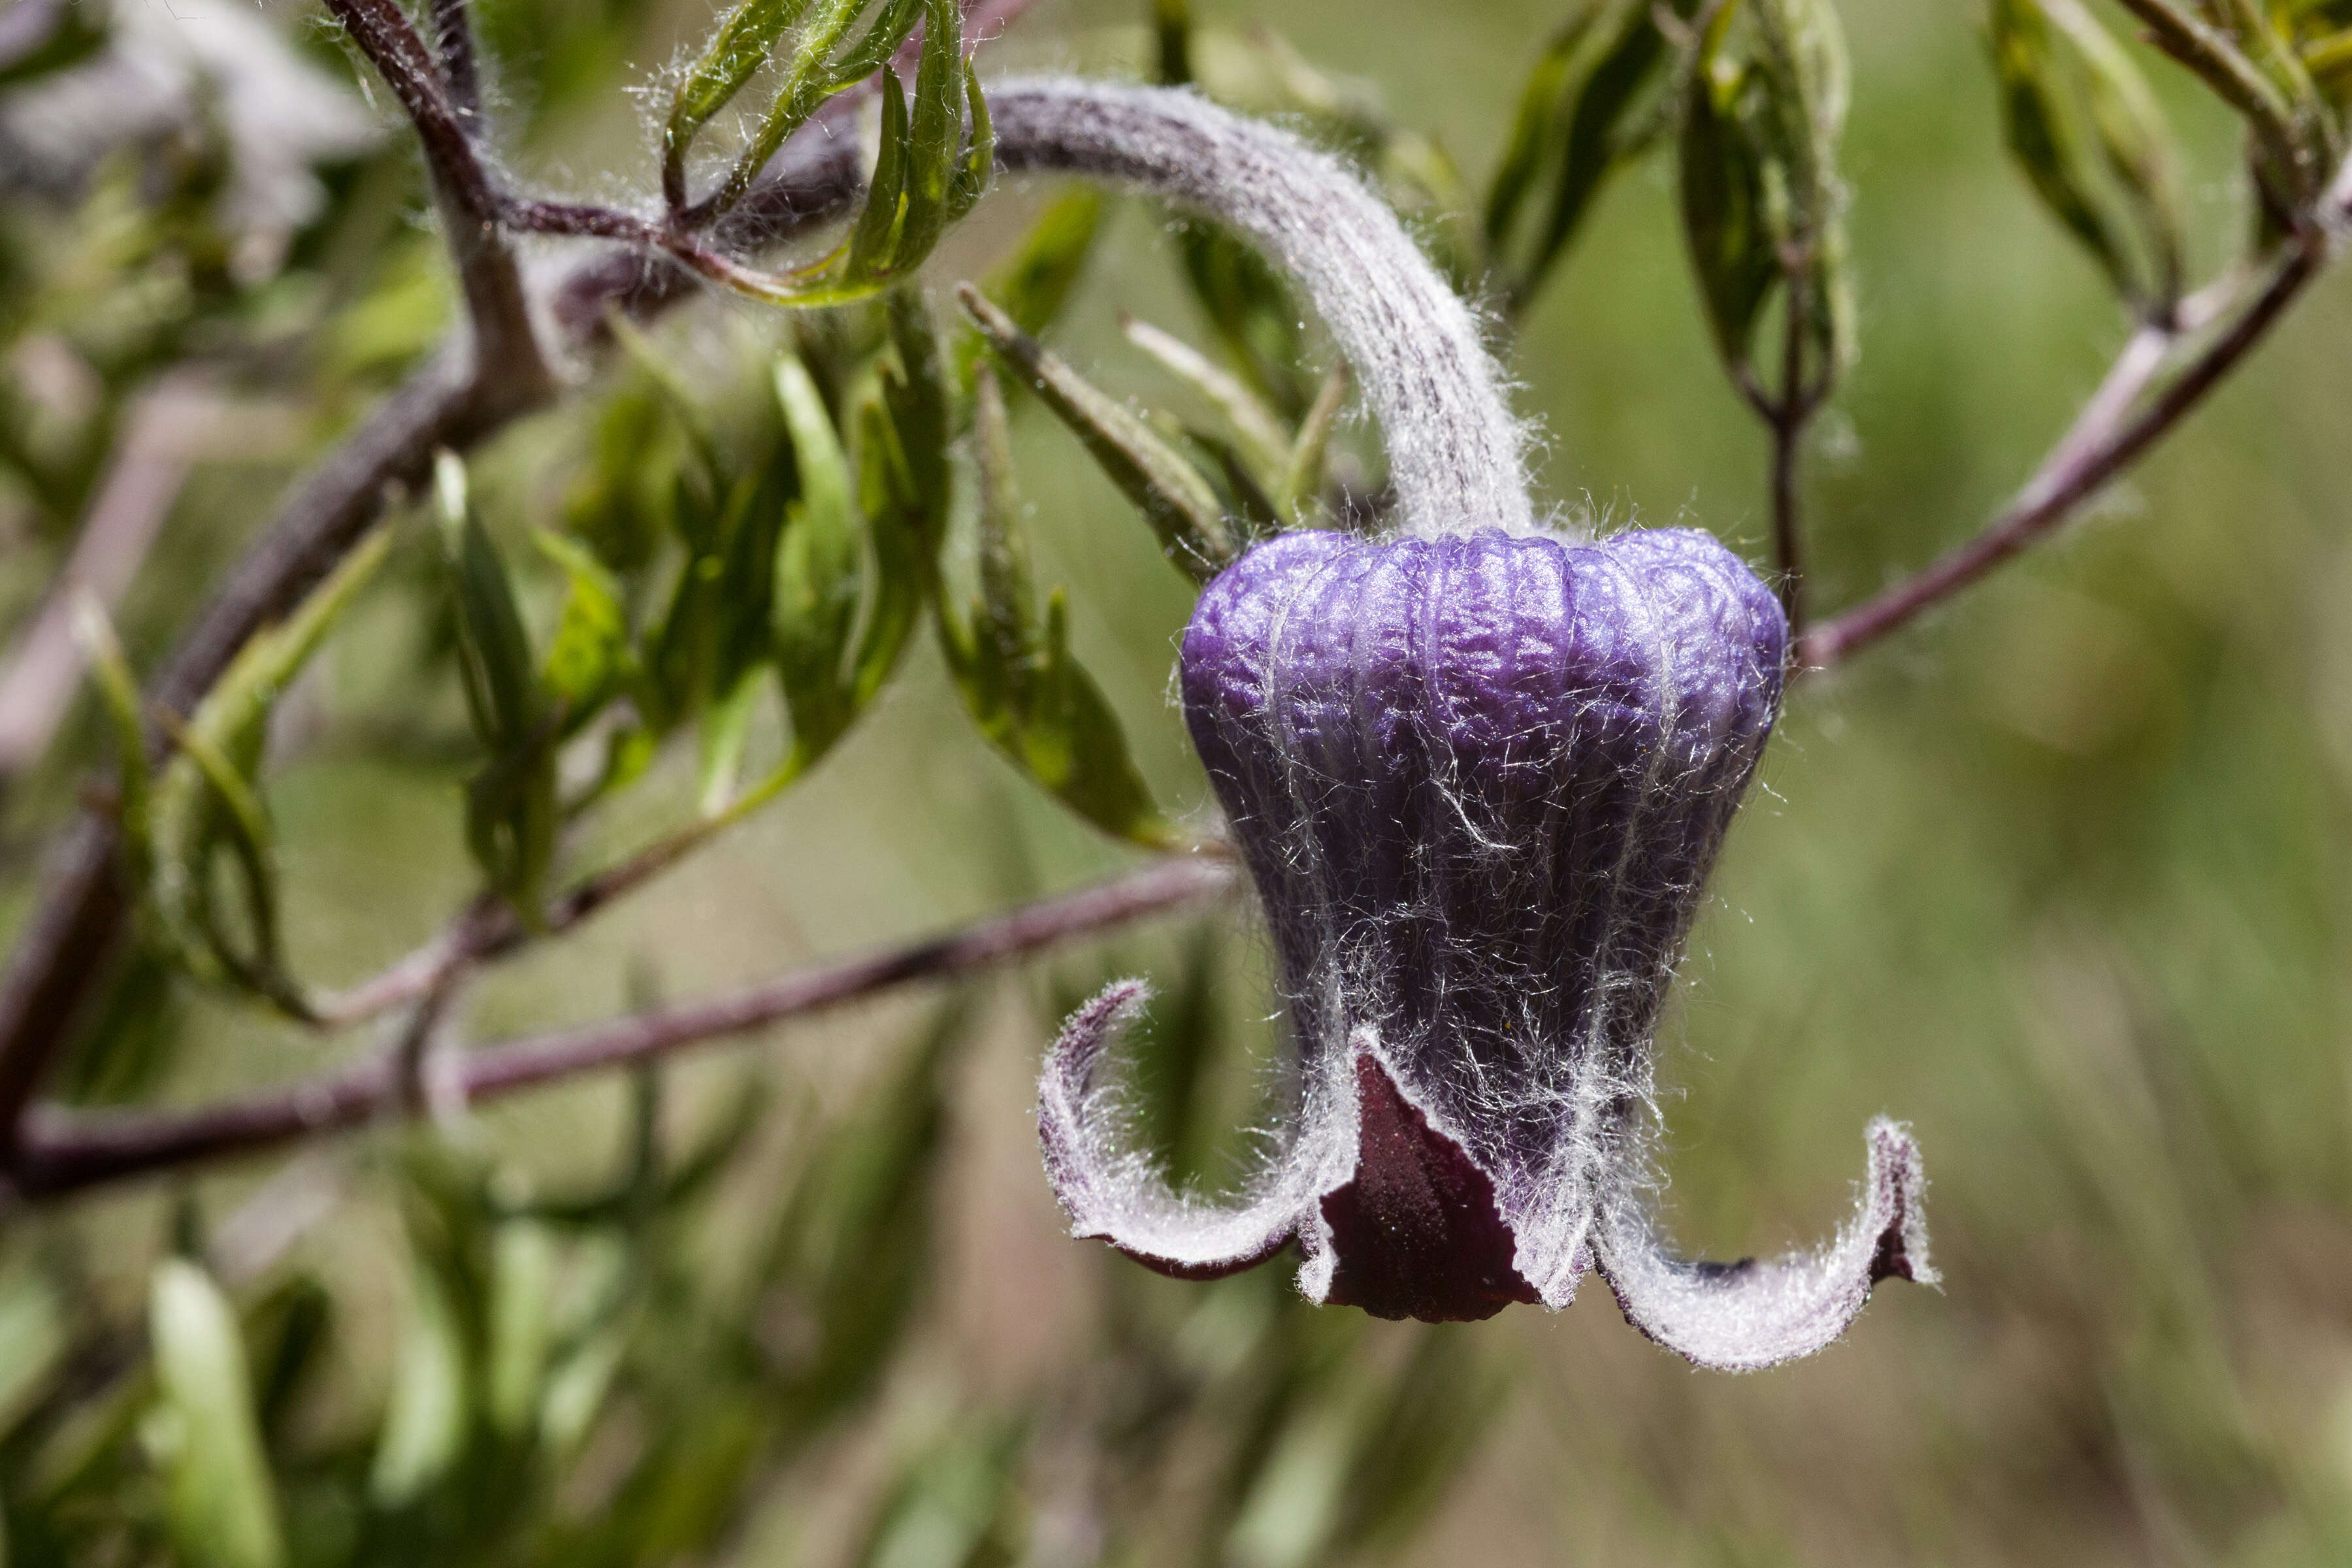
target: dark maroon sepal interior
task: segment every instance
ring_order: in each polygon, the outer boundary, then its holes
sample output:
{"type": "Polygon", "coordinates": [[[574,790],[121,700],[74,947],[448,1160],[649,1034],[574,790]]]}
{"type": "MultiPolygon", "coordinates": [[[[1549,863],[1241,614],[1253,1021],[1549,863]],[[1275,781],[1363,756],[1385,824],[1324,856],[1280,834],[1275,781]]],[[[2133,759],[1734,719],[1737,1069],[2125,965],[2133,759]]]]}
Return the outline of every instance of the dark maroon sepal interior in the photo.
{"type": "Polygon", "coordinates": [[[1329,1304],[1354,1305],[1377,1317],[1439,1321],[1483,1321],[1511,1302],[1535,1302],[1539,1296],[1515,1268],[1515,1238],[1496,1205],[1493,1183],[1458,1142],[1431,1127],[1424,1116],[1405,1100],[1381,1061],[1367,1050],[1355,1058],[1360,1119],[1359,1163],[1353,1178],[1321,1199],[1322,1216],[1330,1226],[1337,1266],[1327,1300],[1329,1304]]]}

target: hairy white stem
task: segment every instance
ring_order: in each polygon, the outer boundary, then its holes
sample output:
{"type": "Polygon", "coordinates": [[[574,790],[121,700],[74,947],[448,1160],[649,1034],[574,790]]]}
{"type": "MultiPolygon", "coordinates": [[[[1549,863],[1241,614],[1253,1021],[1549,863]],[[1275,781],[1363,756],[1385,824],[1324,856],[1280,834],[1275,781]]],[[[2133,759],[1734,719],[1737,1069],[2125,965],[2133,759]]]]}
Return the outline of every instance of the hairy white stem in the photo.
{"type": "Polygon", "coordinates": [[[1251,238],[1303,289],[1350,364],[1382,431],[1405,533],[1425,536],[1533,529],[1521,427],[1504,403],[1500,377],[1470,310],[1432,268],[1391,211],[1339,161],[1279,129],[1231,113],[1189,91],[1044,77],[998,82],[988,91],[1001,162],[1007,167],[1068,171],[1134,185],[1214,218],[1251,238]]]}

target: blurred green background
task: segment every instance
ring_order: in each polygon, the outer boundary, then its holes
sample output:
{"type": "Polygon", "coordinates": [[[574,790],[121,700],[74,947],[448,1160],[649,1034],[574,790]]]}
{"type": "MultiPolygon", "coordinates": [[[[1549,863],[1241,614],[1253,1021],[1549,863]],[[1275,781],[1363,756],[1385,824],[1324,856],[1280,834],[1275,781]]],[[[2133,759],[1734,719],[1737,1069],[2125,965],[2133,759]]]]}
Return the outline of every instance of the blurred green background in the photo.
{"type": "MultiPolygon", "coordinates": [[[[321,1562],[1211,1562],[1269,1568],[1377,1552],[1413,1563],[2288,1564],[2352,1562],[2352,645],[2350,279],[2325,279],[2241,374],[2065,538],[1794,696],[1716,880],[1662,1046],[1670,1225],[1686,1247],[1723,1258],[1808,1244],[1843,1219],[1870,1115],[1908,1120],[1926,1151],[1939,1292],[1890,1285],[1828,1353],[1745,1378],[1698,1373],[1628,1330],[1597,1281],[1570,1310],[1417,1332],[1289,1303],[1283,1265],[1214,1289],[1160,1281],[1065,1235],[1035,1160],[1032,1076],[1060,1005],[1112,971],[1161,980],[1153,1070],[1181,1081],[1193,1047],[1213,1058],[1179,1131],[1196,1169],[1229,1172],[1271,1032],[1265,959],[1234,910],[1177,918],[971,987],[940,1022],[929,996],[858,1008],[681,1063],[661,1083],[596,1080],[502,1103],[431,1133],[147,1184],[10,1217],[0,1323],[0,1487],[19,1559],[129,1563],[192,1553],[167,1496],[189,1468],[138,1369],[152,1261],[268,1191],[331,1186],[334,1207],[259,1279],[234,1282],[257,1378],[285,1360],[291,1391],[263,1420],[293,1557],[321,1562]],[[499,1446],[499,1303],[544,1265],[551,1351],[523,1361],[541,1448],[499,1446]],[[708,1192],[626,1180],[647,1137],[677,1173],[758,1084],[742,1152],[708,1192]],[[482,1412],[433,1459],[428,1386],[436,1310],[482,1412]],[[595,1389],[578,1432],[551,1435],[542,1381],[564,1374],[595,1389]],[[610,1210],[523,1222],[520,1194],[569,1203],[622,1175],[610,1210]],[[416,1490],[384,1480],[401,1420],[419,1431],[416,1490]],[[328,1350],[294,1356],[279,1317],[309,1310],[328,1350]]],[[[1847,605],[1970,533],[2037,463],[2124,339],[2122,312],[2006,159],[1974,5],[1846,0],[1854,94],[1845,149],[1860,354],[1807,447],[1814,603],[1847,605]]],[[[468,995],[465,1030],[488,1039],[698,994],[876,942],[932,931],[1134,863],[1004,765],[971,728],[928,638],[877,709],[802,787],[584,932],[498,969],[468,995]]],[[[1511,349],[1519,406],[1542,426],[1541,498],[1650,523],[1696,521],[1764,560],[1766,439],[1716,363],[1678,237],[1669,161],[1653,156],[1611,184],[1511,349]]],[[[425,939],[473,888],[456,801],[465,760],[383,731],[418,711],[413,603],[386,589],[330,647],[272,772],[297,970],[338,984],[425,939]]],[[[399,136],[336,179],[386,181],[397,195],[325,287],[335,350],[292,414],[294,451],[202,463],[120,619],[143,668],[292,470],[436,331],[446,292],[399,136]]],[[[1203,822],[1205,788],[1169,694],[1190,589],[1068,436],[1031,410],[1014,426],[1039,580],[1071,584],[1072,633],[1164,806],[1203,822]]],[[[1204,26],[1271,29],[1485,178],[1556,5],[1292,0],[1198,7],[1204,26]]],[[[624,92],[705,24],[701,7],[490,3],[521,175],[608,195],[649,184],[642,125],[624,92]]],[[[1118,334],[1126,310],[1202,342],[1164,213],[1120,202],[1054,344],[1115,391],[1174,395],[1118,334]]],[[[180,1101],[316,1068],[335,1046],[192,990],[172,1003],[170,1058],[144,1095],[180,1101]]],[[[1134,0],[1048,0],[992,50],[992,65],[1141,72],[1148,37],[1134,0]]],[[[2190,151],[2201,271],[2246,222],[2231,126],[2178,71],[2147,64],[2190,151]]],[[[583,417],[576,404],[520,426],[482,458],[480,485],[514,521],[558,518],[583,417]]],[[[7,798],[5,914],[26,908],[36,854],[105,745],[94,710],[7,798]]],[[[681,752],[593,826],[574,862],[591,866],[692,809],[693,757],[681,752]]],[[[664,328],[663,350],[716,381],[770,325],[745,307],[706,303],[664,328]]],[[[985,271],[1051,190],[1002,189],[930,266],[937,283],[985,271]]],[[[21,616],[64,547],[58,523],[16,495],[0,604],[21,616]]],[[[349,69],[301,11],[288,25],[327,70],[349,69]]],[[[427,721],[457,722],[446,678],[427,721]]],[[[527,605],[544,636],[553,579],[527,605]]]]}

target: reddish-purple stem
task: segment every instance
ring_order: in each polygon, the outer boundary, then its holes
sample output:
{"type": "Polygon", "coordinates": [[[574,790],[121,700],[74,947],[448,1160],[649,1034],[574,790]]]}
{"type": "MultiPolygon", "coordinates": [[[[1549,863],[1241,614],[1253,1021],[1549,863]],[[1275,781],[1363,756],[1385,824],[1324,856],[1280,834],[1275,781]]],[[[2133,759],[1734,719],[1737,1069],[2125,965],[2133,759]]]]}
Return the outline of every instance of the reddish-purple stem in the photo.
{"type": "MultiPolygon", "coordinates": [[[[503,1094],[604,1068],[656,1058],[687,1047],[919,982],[950,979],[1209,897],[1231,886],[1232,869],[1223,861],[1164,861],[1077,892],[1033,903],[941,937],[819,965],[730,996],[488,1047],[467,1054],[450,1067],[450,1088],[467,1100],[503,1094]]],[[[16,1191],[26,1198],[51,1198],[146,1172],[255,1151],[382,1119],[413,1117],[423,1106],[402,1071],[412,1053],[397,1049],[295,1084],[194,1110],[80,1114],[42,1109],[27,1117],[14,1173],[16,1191]]]]}

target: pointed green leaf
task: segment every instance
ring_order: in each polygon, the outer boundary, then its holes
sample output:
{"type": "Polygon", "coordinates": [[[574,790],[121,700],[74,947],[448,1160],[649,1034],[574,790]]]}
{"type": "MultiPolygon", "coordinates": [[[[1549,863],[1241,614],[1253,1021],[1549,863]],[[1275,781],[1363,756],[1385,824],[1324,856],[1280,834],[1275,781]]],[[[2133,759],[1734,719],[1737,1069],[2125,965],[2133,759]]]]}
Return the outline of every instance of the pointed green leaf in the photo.
{"type": "Polygon", "coordinates": [[[752,79],[765,62],[782,34],[805,12],[811,0],[745,0],[715,30],[700,58],[675,92],[664,136],[667,160],[682,169],[685,154],[700,129],[752,79]]]}
{"type": "Polygon", "coordinates": [[[1055,589],[1042,626],[1034,606],[1026,554],[1016,522],[1008,426],[992,374],[984,366],[978,381],[973,443],[982,479],[975,553],[980,591],[967,620],[958,621],[942,600],[936,607],[941,646],[968,710],[989,742],[1035,782],[1107,833],[1159,848],[1177,839],[1131,762],[1116,714],[1066,647],[1066,594],[1055,589]]]}
{"type": "Polygon", "coordinates": [[[1023,758],[1033,777],[1082,817],[1113,836],[1152,847],[1166,848],[1180,837],[1159,810],[1131,757],[1116,712],[1067,647],[1067,590],[1056,587],[1047,599],[1044,656],[1036,696],[1022,727],[1023,758]]]}
{"type": "Polygon", "coordinates": [[[2168,126],[2149,88],[2124,50],[2075,0],[1996,0],[1990,11],[1989,32],[2010,151],[2053,216],[2086,247],[2123,296],[2145,314],[2165,317],[2179,295],[2185,239],[2176,153],[2168,126]]]}
{"type": "Polygon", "coordinates": [[[554,1239],[545,1225],[522,1217],[500,1222],[493,1237],[484,1409],[492,1428],[509,1439],[522,1435],[537,1416],[551,1350],[551,1307],[556,1280],[557,1258],[554,1239]]]}
{"type": "Polygon", "coordinates": [[[857,44],[841,54],[827,79],[835,91],[861,80],[877,71],[895,56],[922,16],[927,0],[887,0],[857,44]]]}
{"type": "Polygon", "coordinates": [[[1123,315],[1121,327],[1129,341],[1209,402],[1225,420],[1261,483],[1276,483],[1290,457],[1291,437],[1276,415],[1236,377],[1214,364],[1189,344],[1150,323],[1123,315]]]}
{"type": "Polygon", "coordinates": [[[416,1501],[455,1467],[464,1453],[469,1415],[467,1357],[455,1305],[437,1273],[421,1263],[413,1270],[411,1310],[394,1364],[391,1396],[367,1483],[371,1499],[379,1508],[400,1509],[416,1501]]]}
{"type": "Polygon", "coordinates": [[[1747,365],[1756,322],[1780,268],[1780,258],[1766,218],[1765,154],[1754,132],[1748,100],[1755,76],[1704,46],[1689,79],[1679,147],[1679,192],[1685,234],[1718,353],[1736,372],[1747,365]]]}
{"type": "Polygon", "coordinates": [[[800,475],[800,496],[790,505],[775,560],[774,637],[778,665],[793,726],[793,760],[803,770],[829,750],[854,721],[857,624],[864,594],[864,539],[848,461],[822,395],[801,361],[788,356],[778,360],[773,379],[800,475]]]}
{"type": "Polygon", "coordinates": [[[552,860],[560,816],[555,764],[556,715],[548,712],[535,670],[532,651],[503,559],[470,504],[464,465],[446,450],[436,458],[436,479],[445,552],[457,595],[459,666],[467,708],[488,763],[467,787],[467,844],[492,889],[510,902],[528,922],[539,918],[539,892],[552,860]]]}
{"type": "Polygon", "coordinates": [[[1205,479],[1129,410],[1098,390],[1016,326],[1004,312],[968,283],[959,288],[959,299],[1002,362],[1029,386],[1080,440],[1090,455],[1147,519],[1171,562],[1202,583],[1232,558],[1234,545],[1214,493],[1205,479]]]}
{"type": "Polygon", "coordinates": [[[894,70],[882,72],[881,110],[877,161],[868,184],[866,201],[848,241],[843,274],[847,280],[858,281],[884,275],[892,262],[908,214],[913,159],[912,137],[904,91],[894,70]]]}
{"type": "Polygon", "coordinates": [[[963,148],[963,121],[967,73],[962,53],[960,0],[927,0],[925,27],[908,124],[905,180],[906,210],[887,259],[888,272],[908,273],[929,256],[950,217],[950,191],[958,174],[963,148]]]}
{"type": "Polygon", "coordinates": [[[379,528],[360,542],[285,620],[253,636],[185,722],[159,713],[179,747],[156,781],[147,806],[154,909],[173,947],[209,979],[231,979],[299,1018],[309,1015],[300,989],[285,973],[278,944],[274,829],[257,783],[269,716],[284,691],[385,559],[392,540],[388,529],[379,528]],[[240,952],[220,925],[215,905],[214,857],[222,848],[232,853],[242,875],[250,951],[240,952]]]}
{"type": "Polygon", "coordinates": [[[722,211],[738,202],[785,141],[811,119],[828,97],[879,68],[910,29],[919,12],[919,0],[888,0],[872,28],[842,59],[835,58],[866,5],[865,0],[815,0],[785,60],[777,94],[751,142],[740,153],[712,203],[722,211]]]}
{"type": "Polygon", "coordinates": [[[1534,293],[1577,232],[1609,174],[1621,164],[1628,148],[1634,110],[1659,79],[1666,50],[1645,0],[1589,0],[1556,34],[1523,89],[1518,118],[1486,202],[1485,222],[1490,250],[1504,255],[1518,229],[1520,212],[1548,167],[1551,194],[1543,217],[1522,245],[1523,253],[1510,269],[1512,298],[1522,304],[1534,293]]]}
{"type": "Polygon", "coordinates": [[[968,213],[990,186],[995,165],[996,138],[992,116],[979,77],[976,63],[967,60],[962,67],[964,97],[970,119],[969,139],[955,172],[949,196],[948,211],[950,220],[960,219],[968,213]]]}
{"type": "Polygon", "coordinates": [[[436,456],[436,480],[445,548],[457,593],[459,645],[467,698],[478,739],[495,752],[509,750],[530,735],[540,721],[541,705],[530,644],[504,560],[470,506],[463,461],[446,450],[436,456]]]}
{"type": "Polygon", "coordinates": [[[563,708],[562,734],[575,733],[633,672],[634,661],[621,582],[591,551],[575,540],[541,529],[533,536],[540,551],[565,571],[569,584],[562,618],[542,666],[541,684],[563,708]]]}
{"type": "Polygon", "coordinates": [[[150,1325],[168,1451],[167,1516],[175,1543],[191,1568],[277,1568],[286,1560],[277,1496],[260,1439],[244,1345],[232,1307],[207,1274],[194,1265],[174,1257],[158,1263],[151,1279],[150,1325]]]}
{"type": "Polygon", "coordinates": [[[52,1377],[59,1371],[71,1347],[66,1305],[55,1286],[41,1273],[28,1271],[14,1277],[0,1292],[0,1439],[9,1435],[37,1403],[52,1377]]]}
{"type": "Polygon", "coordinates": [[[73,627],[115,735],[121,797],[120,816],[133,884],[144,884],[150,876],[149,807],[151,786],[140,691],[126,656],[102,603],[85,590],[75,590],[73,627]]]}
{"type": "Polygon", "coordinates": [[[704,817],[719,817],[735,803],[750,732],[767,671],[757,668],[742,676],[734,687],[717,698],[704,711],[698,732],[698,805],[704,817]]]}
{"type": "Polygon", "coordinates": [[[896,454],[903,461],[910,489],[911,521],[919,531],[924,559],[933,561],[946,534],[952,499],[951,473],[946,451],[955,430],[955,409],[939,330],[927,298],[910,283],[892,290],[885,300],[891,353],[881,385],[896,454]]]}
{"type": "Polygon", "coordinates": [[[1498,247],[1511,232],[1526,198],[1531,194],[1557,119],[1559,101],[1568,90],[1571,67],[1586,39],[1607,9],[1607,0],[1584,0],[1559,27],[1539,56],[1523,85],[1510,134],[1491,182],[1485,212],[1485,226],[1490,245],[1498,247]]]}
{"type": "Polygon", "coordinates": [[[1028,667],[1034,638],[1033,594],[1024,542],[1016,521],[1016,491],[1006,405],[993,371],[984,369],[976,385],[973,448],[979,480],[975,562],[980,591],[974,619],[975,633],[998,668],[994,684],[1008,689],[1028,667]]]}
{"type": "Polygon", "coordinates": [[[1350,378],[1347,365],[1341,362],[1329,372],[1300,425],[1286,462],[1280,487],[1274,498],[1284,520],[1291,526],[1309,526],[1323,491],[1328,443],[1346,402],[1350,378]]]}
{"type": "Polygon", "coordinates": [[[887,407],[878,394],[858,404],[860,505],[868,521],[874,570],[871,598],[851,678],[853,706],[862,710],[880,690],[895,672],[919,623],[936,568],[911,470],[893,429],[887,407]]]}

